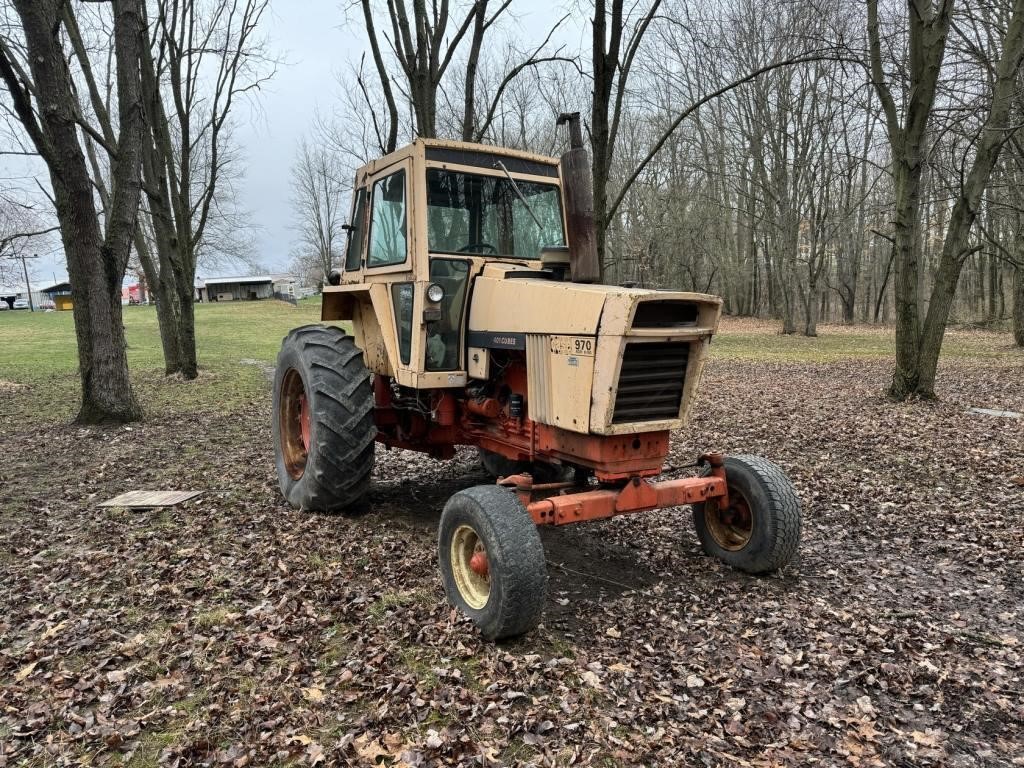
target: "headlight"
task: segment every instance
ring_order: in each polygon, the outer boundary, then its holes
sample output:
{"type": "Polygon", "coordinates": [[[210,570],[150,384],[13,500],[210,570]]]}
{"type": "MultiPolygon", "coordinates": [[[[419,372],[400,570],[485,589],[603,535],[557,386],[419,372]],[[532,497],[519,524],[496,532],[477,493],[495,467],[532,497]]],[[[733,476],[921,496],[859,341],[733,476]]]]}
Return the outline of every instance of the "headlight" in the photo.
{"type": "Polygon", "coordinates": [[[441,302],[444,297],[444,288],[440,285],[435,283],[428,286],[427,293],[427,297],[430,302],[437,303],[441,302]]]}

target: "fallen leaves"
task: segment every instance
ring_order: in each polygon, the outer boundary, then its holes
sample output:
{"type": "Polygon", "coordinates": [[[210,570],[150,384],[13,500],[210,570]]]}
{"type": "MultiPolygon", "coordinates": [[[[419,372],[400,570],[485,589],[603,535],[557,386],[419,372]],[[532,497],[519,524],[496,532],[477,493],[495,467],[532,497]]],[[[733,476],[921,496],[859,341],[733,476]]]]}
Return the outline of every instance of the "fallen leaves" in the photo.
{"type": "Polygon", "coordinates": [[[172,765],[523,765],[975,766],[1008,764],[1023,755],[1022,652],[1022,430],[965,414],[963,404],[998,386],[1000,406],[1023,409],[1021,368],[988,362],[943,367],[941,403],[893,406],[879,396],[886,365],[851,361],[821,365],[712,362],[692,428],[672,440],[675,464],[714,448],[765,454],[790,471],[805,507],[804,541],[799,559],[784,574],[747,578],[700,554],[685,509],[542,532],[552,568],[545,626],[525,639],[489,645],[444,600],[434,564],[437,513],[451,492],[483,480],[469,452],[448,463],[402,452],[380,453],[369,515],[312,516],[287,508],[279,499],[265,428],[266,403],[232,414],[152,420],[130,431],[14,426],[0,461],[0,481],[16,503],[0,531],[4,589],[0,595],[0,765],[68,763],[172,765]],[[212,491],[178,509],[133,515],[83,510],[128,482],[158,488],[207,480],[212,491]]]}

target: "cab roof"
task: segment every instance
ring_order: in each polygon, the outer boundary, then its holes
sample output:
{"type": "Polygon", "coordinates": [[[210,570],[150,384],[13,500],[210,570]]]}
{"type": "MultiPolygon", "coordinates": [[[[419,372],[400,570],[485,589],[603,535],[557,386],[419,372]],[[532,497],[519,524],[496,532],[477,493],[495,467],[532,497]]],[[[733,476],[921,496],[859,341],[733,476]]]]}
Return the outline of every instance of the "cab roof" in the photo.
{"type": "Polygon", "coordinates": [[[470,158],[483,155],[507,159],[512,162],[506,163],[509,171],[541,176],[558,177],[559,158],[500,146],[440,139],[417,138],[412,142],[364,165],[357,172],[357,179],[362,179],[365,175],[372,174],[407,158],[430,161],[448,162],[460,165],[478,165],[478,162],[466,161],[470,158]]]}

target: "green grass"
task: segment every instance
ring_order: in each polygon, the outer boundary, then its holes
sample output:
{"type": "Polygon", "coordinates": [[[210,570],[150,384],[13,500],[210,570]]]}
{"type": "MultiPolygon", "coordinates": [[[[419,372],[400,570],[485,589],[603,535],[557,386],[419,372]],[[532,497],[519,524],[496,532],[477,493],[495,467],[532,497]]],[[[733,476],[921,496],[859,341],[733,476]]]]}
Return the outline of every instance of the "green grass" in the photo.
{"type": "MultiPolygon", "coordinates": [[[[276,301],[200,304],[196,306],[196,328],[201,375],[193,383],[165,377],[155,307],[124,307],[124,319],[133,384],[148,416],[182,413],[235,411],[267,395],[266,369],[273,364],[282,339],[293,327],[318,321],[321,303],[318,297],[301,301],[297,307],[276,301]]],[[[72,312],[0,312],[0,399],[14,402],[1,411],[9,418],[38,420],[40,414],[48,414],[48,422],[72,419],[78,404],[77,358],[72,312]],[[10,398],[11,383],[26,386],[10,398]]],[[[763,361],[828,363],[844,359],[887,359],[894,355],[894,337],[891,327],[821,325],[818,338],[780,335],[778,321],[725,318],[710,350],[714,358],[763,361]]],[[[1019,355],[1008,333],[949,330],[942,352],[945,357],[990,358],[1019,355]]]]}
{"type": "MultiPolygon", "coordinates": [[[[859,325],[851,326],[819,324],[817,337],[780,334],[781,323],[777,321],[730,318],[725,318],[710,347],[712,357],[726,359],[829,363],[849,359],[893,359],[895,354],[895,335],[892,327],[859,325]]],[[[1010,333],[973,330],[951,329],[946,332],[941,356],[948,358],[974,358],[987,359],[1020,354],[1012,345],[1010,333]]]]}
{"type": "MultiPolygon", "coordinates": [[[[197,304],[195,310],[200,377],[195,383],[165,378],[156,312],[154,306],[124,306],[124,316],[129,364],[137,394],[148,415],[197,410],[232,411],[266,391],[265,367],[273,364],[282,339],[293,327],[319,321],[320,302],[319,298],[303,300],[297,307],[278,301],[197,304]],[[242,360],[257,361],[265,365],[241,364],[242,360]]],[[[74,416],[78,395],[77,356],[72,312],[0,312],[0,381],[29,386],[28,397],[17,398],[30,413],[52,413],[57,421],[74,416]]]]}
{"type": "MultiPolygon", "coordinates": [[[[195,308],[197,343],[201,367],[214,369],[236,365],[241,357],[269,361],[275,357],[282,337],[294,326],[319,321],[320,299],[307,299],[294,306],[278,301],[197,304],[195,308]]],[[[0,314],[0,359],[4,364],[4,378],[17,381],[57,373],[74,372],[77,357],[72,312],[38,312],[10,311],[0,314]]],[[[160,369],[163,363],[155,306],[125,306],[123,310],[130,367],[135,370],[160,369]]]]}

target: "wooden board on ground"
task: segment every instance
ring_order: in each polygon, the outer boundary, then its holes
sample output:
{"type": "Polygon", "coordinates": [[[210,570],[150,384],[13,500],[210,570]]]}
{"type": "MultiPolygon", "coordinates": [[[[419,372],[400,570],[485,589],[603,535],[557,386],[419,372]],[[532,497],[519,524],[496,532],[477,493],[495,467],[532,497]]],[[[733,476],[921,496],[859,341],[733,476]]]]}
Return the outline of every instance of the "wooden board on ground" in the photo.
{"type": "Polygon", "coordinates": [[[165,507],[174,506],[201,494],[203,491],[130,491],[117,496],[100,504],[100,507],[144,508],[165,507]]]}
{"type": "Polygon", "coordinates": [[[974,407],[968,408],[968,412],[982,415],[998,417],[1018,419],[1024,417],[1024,414],[1019,412],[986,408],[974,407]]]}

